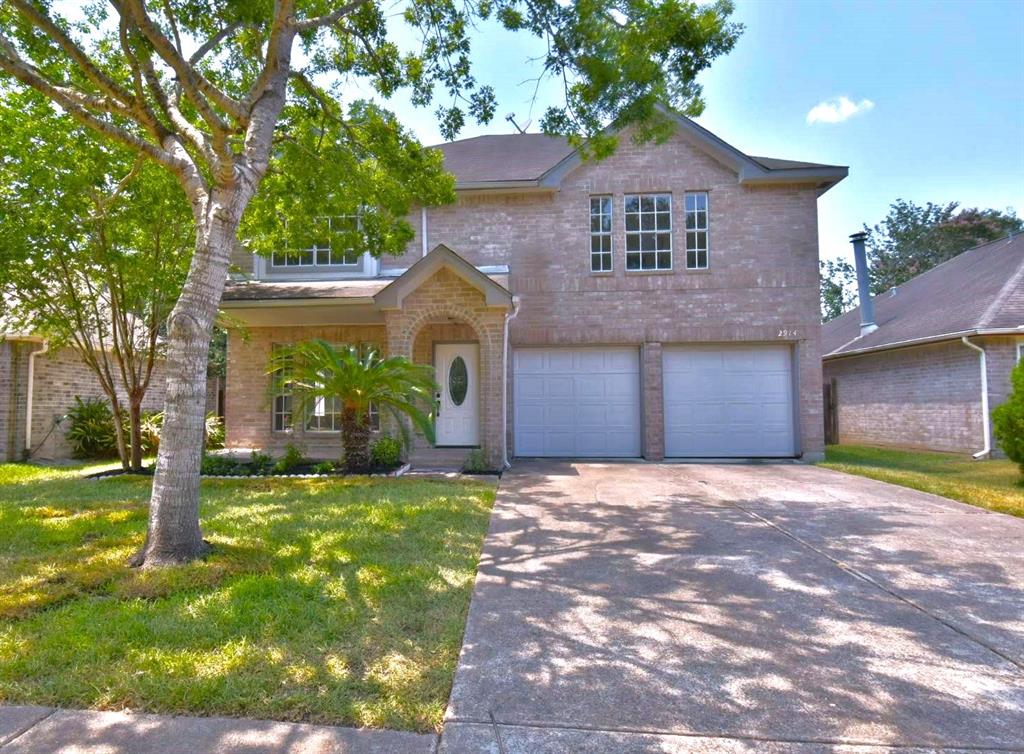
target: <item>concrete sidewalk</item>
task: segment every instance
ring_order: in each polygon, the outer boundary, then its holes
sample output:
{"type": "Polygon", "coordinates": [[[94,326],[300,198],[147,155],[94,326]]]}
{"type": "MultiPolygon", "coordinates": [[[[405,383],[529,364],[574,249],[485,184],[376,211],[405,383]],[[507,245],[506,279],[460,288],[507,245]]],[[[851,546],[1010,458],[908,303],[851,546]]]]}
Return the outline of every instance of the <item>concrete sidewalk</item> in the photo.
{"type": "Polygon", "coordinates": [[[0,754],[202,754],[210,751],[219,754],[433,754],[437,747],[437,735],[229,718],[197,718],[133,713],[60,710],[48,707],[0,706],[0,754]]]}

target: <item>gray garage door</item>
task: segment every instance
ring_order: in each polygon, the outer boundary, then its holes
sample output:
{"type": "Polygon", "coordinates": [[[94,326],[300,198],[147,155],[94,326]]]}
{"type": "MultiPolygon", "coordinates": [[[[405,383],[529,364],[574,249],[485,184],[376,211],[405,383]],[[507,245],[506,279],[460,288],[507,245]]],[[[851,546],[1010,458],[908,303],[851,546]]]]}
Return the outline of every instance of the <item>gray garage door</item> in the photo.
{"type": "Polygon", "coordinates": [[[759,345],[732,346],[679,346],[664,349],[665,452],[667,457],[787,457],[795,454],[793,398],[792,351],[789,346],[759,345]]]}
{"type": "Polygon", "coordinates": [[[614,348],[535,348],[517,349],[514,354],[514,422],[515,454],[522,457],[637,457],[641,450],[640,427],[639,353],[637,348],[618,347],[614,348]]]}

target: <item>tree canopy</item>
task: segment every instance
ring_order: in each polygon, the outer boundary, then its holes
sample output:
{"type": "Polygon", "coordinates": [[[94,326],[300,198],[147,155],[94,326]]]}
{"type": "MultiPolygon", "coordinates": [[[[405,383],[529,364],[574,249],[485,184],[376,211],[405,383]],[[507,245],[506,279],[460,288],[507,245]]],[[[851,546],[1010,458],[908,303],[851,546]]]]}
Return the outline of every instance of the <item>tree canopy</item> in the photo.
{"type": "Polygon", "coordinates": [[[0,130],[5,136],[5,154],[0,156],[0,290],[5,323],[17,330],[44,336],[52,349],[70,345],[93,372],[113,411],[116,444],[124,466],[141,466],[140,411],[162,354],[161,333],[186,276],[193,237],[190,208],[169,174],[126,149],[98,142],[84,127],[56,112],[48,100],[31,91],[0,91],[0,130]],[[121,430],[124,425],[131,431],[127,438],[121,430]]]}

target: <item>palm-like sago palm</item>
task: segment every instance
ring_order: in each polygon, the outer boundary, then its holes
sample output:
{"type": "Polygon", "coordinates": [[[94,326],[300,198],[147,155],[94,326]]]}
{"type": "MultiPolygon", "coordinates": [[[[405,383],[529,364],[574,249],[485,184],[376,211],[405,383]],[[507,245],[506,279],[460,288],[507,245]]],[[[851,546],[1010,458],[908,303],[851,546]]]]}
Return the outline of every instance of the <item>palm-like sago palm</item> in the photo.
{"type": "Polygon", "coordinates": [[[406,447],[412,439],[405,417],[433,443],[434,435],[432,407],[436,387],[433,368],[427,365],[415,364],[403,357],[382,357],[375,349],[363,350],[353,346],[337,347],[323,340],[315,339],[279,349],[273,355],[269,366],[276,386],[290,391],[300,416],[316,400],[340,399],[341,433],[346,468],[350,471],[363,471],[369,468],[370,405],[376,405],[381,415],[391,415],[406,447]]]}

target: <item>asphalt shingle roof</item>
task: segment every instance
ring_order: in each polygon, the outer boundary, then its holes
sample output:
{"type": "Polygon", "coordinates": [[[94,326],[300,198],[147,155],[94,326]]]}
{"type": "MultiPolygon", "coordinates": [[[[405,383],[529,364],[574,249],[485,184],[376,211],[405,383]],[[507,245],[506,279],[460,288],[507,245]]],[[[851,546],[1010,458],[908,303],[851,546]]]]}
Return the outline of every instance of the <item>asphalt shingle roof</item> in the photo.
{"type": "Polygon", "coordinates": [[[876,330],[860,338],[860,308],[856,307],[824,325],[822,330],[823,352],[826,356],[884,347],[909,341],[988,329],[1016,328],[1024,324],[1024,232],[972,248],[893,289],[874,298],[876,330]]]}
{"type": "Polygon", "coordinates": [[[537,180],[549,170],[574,152],[565,137],[540,134],[507,134],[503,135],[485,135],[437,145],[444,155],[446,170],[452,173],[460,184],[498,181],[537,180]]]}
{"type": "MultiPolygon", "coordinates": [[[[445,168],[455,176],[459,184],[513,181],[535,181],[574,152],[565,137],[533,133],[517,134],[485,135],[437,145],[445,156],[445,168]]],[[[791,170],[813,168],[835,168],[840,166],[763,157],[749,157],[767,170],[791,170]]]]}

